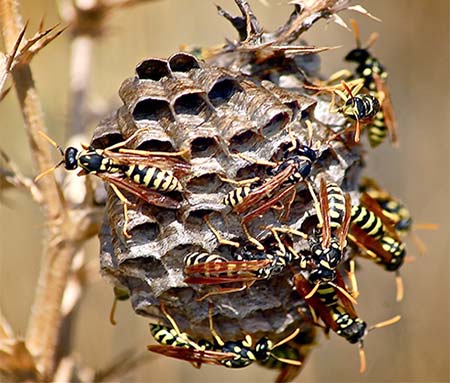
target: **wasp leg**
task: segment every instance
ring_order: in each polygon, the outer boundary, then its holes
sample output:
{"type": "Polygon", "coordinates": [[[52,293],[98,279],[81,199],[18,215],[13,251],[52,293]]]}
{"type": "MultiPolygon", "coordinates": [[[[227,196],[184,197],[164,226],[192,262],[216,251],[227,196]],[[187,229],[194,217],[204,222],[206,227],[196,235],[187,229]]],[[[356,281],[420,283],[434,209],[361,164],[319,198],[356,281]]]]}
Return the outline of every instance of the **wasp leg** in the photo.
{"type": "Polygon", "coordinates": [[[232,184],[238,186],[246,185],[260,180],[260,178],[259,177],[255,177],[250,179],[247,179],[239,181],[234,180],[218,175],[218,177],[221,181],[232,184]]]}
{"type": "Polygon", "coordinates": [[[277,163],[270,161],[262,160],[258,160],[245,155],[241,153],[233,153],[230,155],[238,157],[247,161],[254,164],[266,166],[275,167],[277,166],[277,163]]]}
{"type": "Polygon", "coordinates": [[[224,239],[217,229],[214,227],[210,221],[208,216],[203,217],[203,218],[205,222],[211,231],[215,236],[218,242],[222,245],[227,245],[232,246],[237,248],[241,245],[237,242],[236,242],[224,239]]]}
{"type": "Polygon", "coordinates": [[[255,245],[255,247],[259,250],[264,250],[264,246],[255,238],[250,234],[247,227],[245,223],[242,223],[241,225],[243,229],[244,233],[249,241],[250,242],[255,245]]]}
{"type": "Polygon", "coordinates": [[[221,288],[217,290],[209,292],[198,298],[196,298],[196,301],[200,302],[211,296],[225,294],[227,294],[235,292],[243,291],[252,286],[255,281],[254,279],[253,281],[247,282],[243,282],[243,285],[239,287],[223,288],[221,288]]]}
{"type": "Polygon", "coordinates": [[[346,272],[350,283],[351,288],[349,292],[355,298],[359,297],[359,293],[357,281],[356,276],[355,269],[356,261],[352,259],[348,261],[349,268],[346,272]]]}
{"type": "Polygon", "coordinates": [[[109,184],[109,185],[123,204],[124,220],[123,233],[126,238],[131,238],[131,235],[128,233],[127,229],[129,220],[128,215],[128,206],[132,205],[131,203],[117,187],[113,184],[109,184]]]}

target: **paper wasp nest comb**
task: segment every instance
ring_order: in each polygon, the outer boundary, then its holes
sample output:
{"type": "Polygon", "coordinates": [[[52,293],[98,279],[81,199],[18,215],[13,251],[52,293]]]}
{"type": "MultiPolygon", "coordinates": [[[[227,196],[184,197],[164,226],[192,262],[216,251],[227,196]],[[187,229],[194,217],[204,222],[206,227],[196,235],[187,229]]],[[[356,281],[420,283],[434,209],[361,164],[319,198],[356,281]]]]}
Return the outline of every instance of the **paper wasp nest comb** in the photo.
{"type": "MultiPolygon", "coordinates": [[[[255,73],[255,64],[246,65],[238,47],[225,55],[218,55],[208,63],[188,53],[175,53],[167,59],[148,58],[137,65],[135,76],[124,81],[119,92],[123,104],[112,117],[102,122],[95,131],[92,143],[94,147],[104,148],[133,136],[126,148],[163,152],[184,152],[183,158],[190,166],[190,171],[181,180],[183,187],[178,208],[167,208],[146,203],[129,197],[136,205],[128,209],[128,239],[124,234],[123,204],[110,189],[104,225],[100,236],[102,273],[117,285],[128,288],[134,310],[140,315],[160,317],[159,304],[162,300],[181,328],[193,336],[204,337],[208,332],[208,302],[213,302],[215,313],[221,313],[214,324],[222,336],[228,339],[242,338],[243,334],[267,334],[285,332],[290,325],[298,326],[303,319],[298,310],[306,312],[304,301],[292,290],[292,273],[289,267],[268,279],[259,280],[243,291],[212,296],[202,301],[195,300],[218,286],[186,284],[183,259],[186,255],[195,252],[218,254],[232,261],[236,246],[221,244],[204,218],[227,240],[240,244],[241,248],[252,245],[240,220],[268,200],[266,196],[241,214],[223,203],[224,197],[237,186],[222,179],[241,180],[257,177],[264,181],[271,169],[267,162],[281,164],[286,152],[294,145],[312,145],[316,150],[317,158],[307,179],[317,186],[321,174],[340,185],[344,184],[347,191],[356,190],[356,179],[361,159],[358,146],[349,149],[340,141],[327,142],[331,126],[339,130],[345,121],[340,114],[327,111],[329,105],[300,88],[289,90],[263,78],[271,78],[270,74],[249,76],[237,68],[250,68],[255,73]],[[309,133],[307,120],[311,122],[312,138],[309,133]]],[[[249,234],[266,246],[273,239],[270,227],[285,227],[308,232],[312,230],[311,217],[316,215],[306,183],[298,182],[295,200],[289,202],[291,211],[275,209],[282,203],[287,206],[284,199],[246,223],[249,234]]],[[[297,252],[309,247],[306,239],[288,234],[280,234],[297,252]]],[[[305,56],[305,65],[318,60],[305,56]]],[[[295,72],[291,84],[300,82],[295,72]]],[[[297,64],[302,62],[302,56],[295,56],[297,64]]]]}

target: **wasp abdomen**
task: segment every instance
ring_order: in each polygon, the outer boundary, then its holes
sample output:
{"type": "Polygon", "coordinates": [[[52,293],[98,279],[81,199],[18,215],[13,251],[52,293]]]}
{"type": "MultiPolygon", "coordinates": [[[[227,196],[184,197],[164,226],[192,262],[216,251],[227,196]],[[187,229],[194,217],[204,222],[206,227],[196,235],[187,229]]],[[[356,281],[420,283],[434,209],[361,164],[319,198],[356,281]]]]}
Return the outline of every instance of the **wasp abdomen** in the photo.
{"type": "Polygon", "coordinates": [[[184,190],[181,184],[178,179],[174,176],[172,172],[167,171],[154,167],[149,167],[138,165],[131,165],[125,172],[125,174],[129,179],[138,184],[143,185],[147,187],[156,191],[165,192],[171,192],[175,191],[180,192],[184,190]]]}
{"type": "Polygon", "coordinates": [[[360,205],[352,207],[351,218],[352,222],[358,226],[368,234],[376,239],[380,239],[385,233],[384,226],[381,219],[375,214],[364,207],[360,205]]]}

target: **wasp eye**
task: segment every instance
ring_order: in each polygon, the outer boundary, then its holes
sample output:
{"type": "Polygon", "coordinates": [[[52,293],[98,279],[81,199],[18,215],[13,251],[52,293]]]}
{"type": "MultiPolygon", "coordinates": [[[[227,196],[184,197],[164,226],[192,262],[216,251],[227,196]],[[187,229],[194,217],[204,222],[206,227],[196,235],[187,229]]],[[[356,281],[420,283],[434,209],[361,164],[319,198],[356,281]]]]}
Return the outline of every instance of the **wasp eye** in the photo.
{"type": "Polygon", "coordinates": [[[68,147],[65,151],[64,157],[64,161],[65,169],[69,170],[73,170],[77,168],[78,164],[77,161],[77,157],[78,151],[76,148],[72,147],[68,147]]]}

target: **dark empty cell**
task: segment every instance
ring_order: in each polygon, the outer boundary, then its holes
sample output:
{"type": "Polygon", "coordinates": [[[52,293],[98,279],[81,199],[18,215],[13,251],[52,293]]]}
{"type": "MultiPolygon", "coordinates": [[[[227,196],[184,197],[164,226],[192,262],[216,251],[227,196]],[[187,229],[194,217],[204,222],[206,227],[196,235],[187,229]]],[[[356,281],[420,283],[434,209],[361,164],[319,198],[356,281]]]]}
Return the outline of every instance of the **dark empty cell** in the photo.
{"type": "Polygon", "coordinates": [[[271,136],[277,133],[289,122],[289,118],[287,114],[285,113],[279,113],[273,117],[270,121],[269,123],[262,127],[261,131],[264,136],[271,136]]]}
{"type": "Polygon", "coordinates": [[[173,152],[175,151],[171,143],[167,141],[162,141],[154,139],[150,140],[147,140],[141,143],[136,149],[140,150],[149,151],[154,152],[152,151],[165,152],[173,152]]]}
{"type": "Polygon", "coordinates": [[[193,156],[196,156],[200,157],[204,156],[208,156],[215,153],[218,150],[216,141],[212,138],[208,137],[199,137],[195,139],[194,139],[191,144],[191,151],[193,156]]]}
{"type": "Polygon", "coordinates": [[[170,107],[168,102],[164,100],[148,98],[138,102],[135,107],[133,111],[133,118],[136,120],[152,120],[157,121],[166,118],[173,121],[173,117],[171,112],[170,107]]]}
{"type": "Polygon", "coordinates": [[[241,90],[240,86],[239,86],[238,82],[232,79],[219,79],[213,86],[209,92],[208,96],[212,104],[217,107],[226,102],[229,101],[232,96],[237,92],[241,90]]]}
{"type": "Polygon", "coordinates": [[[264,178],[266,171],[266,167],[261,165],[256,164],[252,164],[239,169],[239,170],[236,175],[236,180],[242,180],[257,177],[264,178]]]}
{"type": "Polygon", "coordinates": [[[218,179],[216,175],[214,174],[206,174],[199,177],[195,177],[191,179],[188,183],[187,188],[190,192],[199,193],[205,192],[212,191],[218,186],[218,179]]]}
{"type": "Polygon", "coordinates": [[[182,114],[197,115],[203,110],[207,108],[207,105],[204,99],[200,94],[196,93],[186,94],[181,96],[175,101],[174,108],[176,114],[182,114]]]}
{"type": "Polygon", "coordinates": [[[144,235],[146,240],[148,241],[152,241],[156,240],[160,232],[160,229],[158,224],[154,222],[147,222],[135,226],[133,227],[132,232],[134,232],[139,231],[142,236],[142,234],[144,235]]]}
{"type": "Polygon", "coordinates": [[[239,134],[232,137],[230,141],[230,150],[236,150],[244,146],[249,148],[252,147],[257,140],[257,134],[251,130],[248,130],[244,132],[239,134]]]}
{"type": "Polygon", "coordinates": [[[157,59],[148,59],[150,60],[145,60],[136,67],[136,71],[138,78],[143,79],[147,79],[157,81],[159,81],[161,78],[170,76],[170,71],[166,61],[157,59]]]}
{"type": "Polygon", "coordinates": [[[298,114],[299,110],[300,110],[299,105],[297,101],[290,101],[292,102],[288,102],[284,103],[286,106],[290,108],[293,113],[292,118],[292,119],[298,114]]]}
{"type": "Polygon", "coordinates": [[[179,53],[174,55],[169,59],[169,63],[170,69],[174,72],[187,72],[191,70],[191,69],[195,69],[200,68],[199,64],[196,58],[193,56],[189,54],[183,53],[179,53]]]}
{"type": "Polygon", "coordinates": [[[108,147],[123,141],[123,139],[122,135],[118,133],[113,133],[115,134],[110,134],[102,136],[97,138],[91,142],[91,146],[97,149],[104,149],[108,147]]]}
{"type": "Polygon", "coordinates": [[[158,278],[162,278],[166,277],[168,273],[161,261],[152,257],[150,254],[148,257],[137,257],[133,259],[128,259],[120,264],[122,267],[133,269],[137,269],[145,271],[149,279],[158,278]]]}

